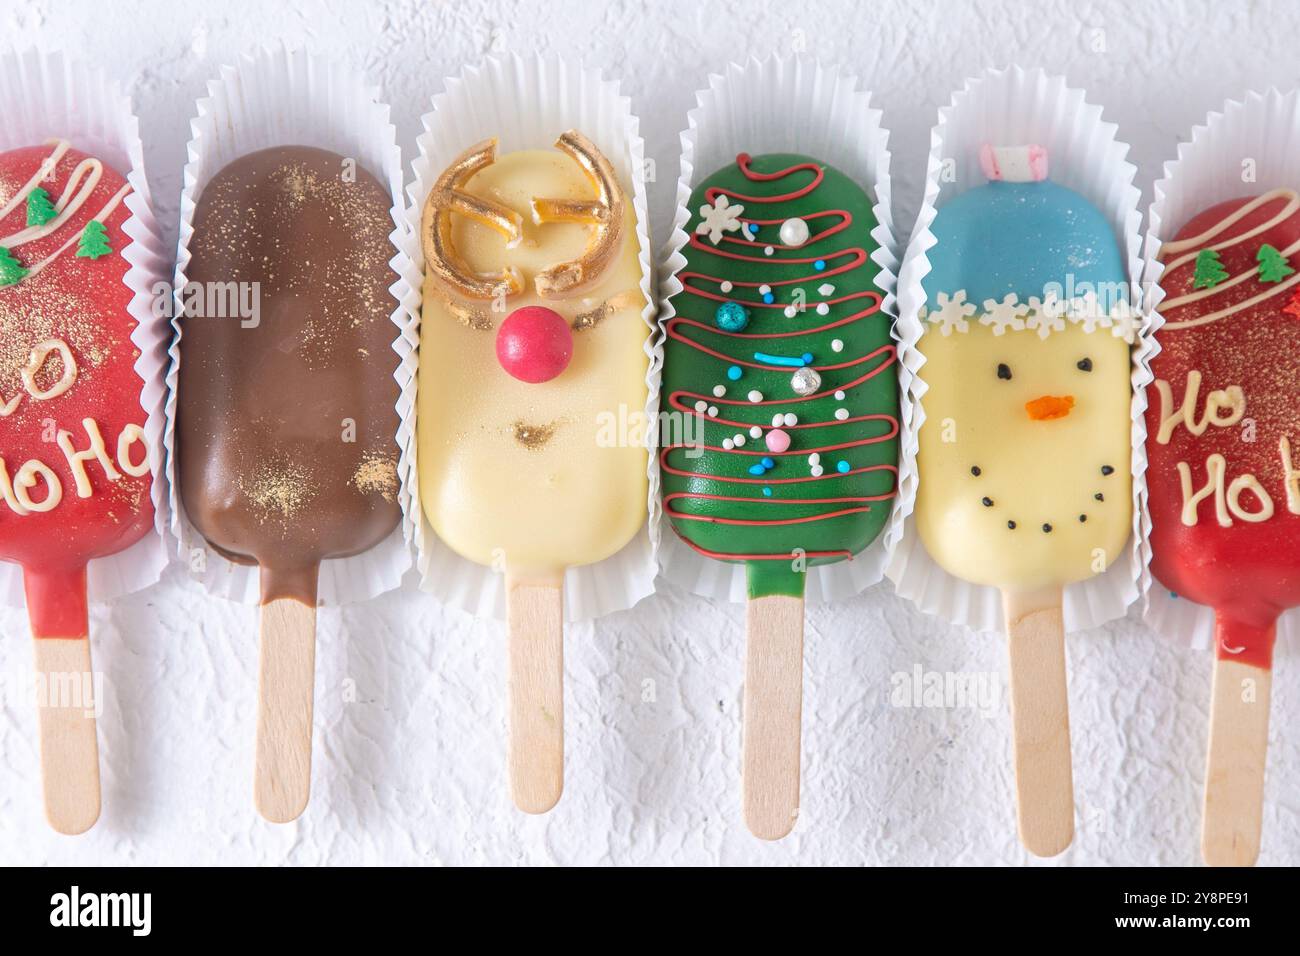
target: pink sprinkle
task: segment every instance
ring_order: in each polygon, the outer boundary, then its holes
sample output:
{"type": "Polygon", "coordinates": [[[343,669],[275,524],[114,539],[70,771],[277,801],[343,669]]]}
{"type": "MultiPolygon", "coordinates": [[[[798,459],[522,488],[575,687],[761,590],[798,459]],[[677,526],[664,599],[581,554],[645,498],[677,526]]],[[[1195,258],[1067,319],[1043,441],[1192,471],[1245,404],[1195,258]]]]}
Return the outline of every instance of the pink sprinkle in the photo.
{"type": "Polygon", "coordinates": [[[788,450],[791,444],[791,439],[788,433],[781,429],[772,429],[766,433],[766,445],[769,450],[775,453],[782,453],[788,450]]]}

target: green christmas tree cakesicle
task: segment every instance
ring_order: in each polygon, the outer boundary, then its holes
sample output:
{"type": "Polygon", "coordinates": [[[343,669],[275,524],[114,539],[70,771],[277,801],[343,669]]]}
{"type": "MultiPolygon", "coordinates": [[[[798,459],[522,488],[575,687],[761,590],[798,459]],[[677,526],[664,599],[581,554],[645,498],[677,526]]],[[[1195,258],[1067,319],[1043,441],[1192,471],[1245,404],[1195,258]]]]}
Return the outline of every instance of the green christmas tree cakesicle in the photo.
{"type": "Polygon", "coordinates": [[[28,275],[29,270],[23,267],[14,257],[11,251],[7,248],[0,247],[0,286],[14,285],[28,275]]]}
{"type": "Polygon", "coordinates": [[[897,356],[870,255],[877,247],[870,233],[878,225],[867,193],[840,172],[802,155],[744,155],[700,184],[691,195],[685,267],[677,274],[684,288],[671,299],[677,315],[666,323],[664,405],[670,416],[661,455],[665,511],[675,531],[694,549],[712,558],[746,564],[749,596],[803,596],[806,567],[847,559],[869,545],[885,526],[896,490],[898,443],[897,356]],[[684,416],[696,416],[685,428],[676,427],[684,416]]]}

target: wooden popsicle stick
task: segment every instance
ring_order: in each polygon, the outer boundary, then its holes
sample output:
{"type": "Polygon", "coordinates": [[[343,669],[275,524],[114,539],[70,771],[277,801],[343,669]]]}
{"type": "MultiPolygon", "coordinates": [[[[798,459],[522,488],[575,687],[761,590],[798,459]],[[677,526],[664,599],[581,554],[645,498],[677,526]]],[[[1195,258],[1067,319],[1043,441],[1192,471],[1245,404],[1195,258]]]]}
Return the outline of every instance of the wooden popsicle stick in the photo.
{"type": "Polygon", "coordinates": [[[746,615],[746,658],[742,741],[744,818],[751,833],[764,840],[777,840],[787,835],[796,823],[800,799],[801,725],[804,614],[804,598],[780,595],[749,598],[746,615]]]}
{"type": "Polygon", "coordinates": [[[45,813],[52,828],[63,834],[74,835],[86,832],[97,821],[100,811],[100,780],[98,760],[93,676],[88,638],[46,638],[37,636],[34,641],[35,663],[38,679],[38,718],[45,813]]]}
{"type": "Polygon", "coordinates": [[[1209,746],[1205,785],[1202,848],[1204,861],[1211,866],[1252,866],[1258,857],[1261,836],[1263,797],[1271,686],[1271,670],[1233,660],[1217,658],[1214,668],[1209,746]]]}
{"type": "Polygon", "coordinates": [[[316,609],[293,598],[278,598],[261,605],[258,704],[254,797],[258,812],[270,822],[287,823],[297,818],[304,810],[310,796],[316,609]]]}
{"type": "Polygon", "coordinates": [[[506,580],[508,612],[509,775],[512,798],[518,809],[538,815],[553,808],[562,794],[564,778],[563,687],[563,575],[517,577],[508,571],[506,580]]]}
{"type": "Polygon", "coordinates": [[[1074,810],[1061,587],[1053,587],[1031,592],[1002,592],[1008,639],[1012,722],[1017,794],[1018,829],[1022,844],[1033,854],[1047,858],[1063,852],[1073,840],[1074,810]]]}

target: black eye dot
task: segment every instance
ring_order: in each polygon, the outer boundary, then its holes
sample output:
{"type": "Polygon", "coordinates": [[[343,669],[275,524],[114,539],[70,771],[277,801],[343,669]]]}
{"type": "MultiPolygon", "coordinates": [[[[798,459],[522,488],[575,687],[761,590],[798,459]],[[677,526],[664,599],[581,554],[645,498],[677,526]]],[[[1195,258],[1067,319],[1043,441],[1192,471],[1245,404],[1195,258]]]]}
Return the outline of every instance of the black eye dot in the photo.
{"type": "Polygon", "coordinates": [[[1089,372],[1093,370],[1093,364],[1091,359],[1086,357],[1075,364],[1080,371],[1089,372]]]}
{"type": "Polygon", "coordinates": [[[977,477],[981,475],[981,470],[979,466],[971,466],[970,472],[972,475],[977,477]]]}
{"type": "Polygon", "coordinates": [[[1043,532],[1048,533],[1052,532],[1052,525],[1048,523],[1043,523],[1042,528],[1043,532]]]}
{"type": "Polygon", "coordinates": [[[999,363],[997,367],[997,375],[1000,380],[1012,380],[1012,374],[1009,366],[1005,363],[999,363]]]}
{"type": "Polygon", "coordinates": [[[982,504],[986,507],[991,507],[994,503],[992,499],[986,496],[981,499],[982,504]]]}
{"type": "Polygon", "coordinates": [[[1083,523],[1087,521],[1087,515],[1085,514],[1080,514],[1079,516],[1079,520],[1082,524],[1083,523]]]}
{"type": "Polygon", "coordinates": [[[1104,497],[1103,493],[1095,493],[1094,498],[1098,501],[1104,501],[1104,497]]]}
{"type": "Polygon", "coordinates": [[[1101,468],[1101,472],[1103,476],[1107,476],[1111,475],[1114,471],[1114,467],[1107,465],[1103,465],[1101,468]]]}
{"type": "Polygon", "coordinates": [[[1016,522],[1013,520],[1009,520],[1007,523],[1007,527],[1013,531],[1016,527],[1016,522]]]}

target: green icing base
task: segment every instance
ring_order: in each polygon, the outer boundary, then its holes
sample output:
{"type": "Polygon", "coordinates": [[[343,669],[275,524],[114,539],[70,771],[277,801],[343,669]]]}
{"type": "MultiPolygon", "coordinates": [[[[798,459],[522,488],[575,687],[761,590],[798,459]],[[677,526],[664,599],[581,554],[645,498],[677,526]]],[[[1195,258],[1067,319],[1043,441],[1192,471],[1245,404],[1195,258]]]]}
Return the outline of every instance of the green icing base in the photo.
{"type": "MultiPolygon", "coordinates": [[[[854,322],[823,331],[772,339],[747,339],[723,334],[714,319],[720,301],[685,290],[671,298],[678,317],[696,321],[708,328],[680,325],[676,332],[731,359],[715,357],[669,334],[663,381],[664,411],[677,412],[665,423],[664,446],[683,441],[680,420],[700,399],[719,408],[719,417],[745,423],[743,428],[703,418],[703,444],[716,448],[739,431],[747,443],[735,451],[709,450],[693,458],[680,448],[666,452],[665,464],[693,475],[663,474],[664,495],[730,495],[745,501],[673,498],[666,507],[713,519],[765,521],[809,517],[865,506],[871,510],[801,523],[746,525],[669,516],[676,531],[702,550],[733,555],[782,554],[780,559],[746,560],[749,596],[804,594],[804,567],[841,560],[840,555],[796,559],[796,552],[861,551],[881,532],[890,514],[891,498],[865,503],[812,503],[807,499],[891,496],[897,486],[894,471],[882,470],[840,477],[835,466],[842,459],[853,469],[897,464],[898,438],[821,453],[822,479],[781,485],[779,479],[811,478],[807,449],[838,445],[889,434],[899,417],[896,362],[847,392],[843,402],[832,393],[893,358],[892,350],[862,364],[827,370],[891,345],[889,316],[879,310],[854,322]],[[794,369],[745,368],[741,379],[731,382],[726,373],[736,358],[766,365],[752,356],[757,351],[786,357],[810,353],[822,379],[818,399],[799,398],[790,386],[794,369]],[[797,414],[798,424],[829,423],[817,429],[790,428],[790,453],[771,456],[777,465],[760,478],[747,470],[767,452],[764,438],[750,438],[749,425],[760,425],[766,435],[777,411],[797,414]],[[851,418],[880,414],[892,420],[839,423],[834,414],[842,406],[851,418]],[[750,404],[745,396],[756,388],[766,400],[784,400],[780,406],[750,404]],[[688,411],[675,410],[670,401],[676,392],[692,393],[680,399],[688,411]],[[712,396],[716,384],[728,388],[722,400],[712,396]],[[720,481],[724,478],[757,480],[754,484],[720,481]],[[831,349],[835,338],[845,343],[841,352],[831,349]]],[[[774,197],[804,189],[815,174],[808,168],[768,181],[751,181],[734,163],[705,180],[692,194],[687,232],[694,236],[710,187],[719,187],[745,209],[739,219],[775,220],[761,226],[754,242],[712,244],[707,233],[682,251],[688,263],[678,275],[686,284],[750,306],[746,336],[818,327],[872,307],[872,298],[858,298],[832,305],[824,317],[815,311],[818,302],[860,292],[880,293],[873,281],[878,267],[868,257],[877,248],[870,234],[877,224],[868,196],[852,180],[824,165],[824,179],[808,196],[762,203],[737,196],[774,197]],[[780,223],[831,210],[847,211],[853,219],[847,228],[794,249],[764,255],[765,245],[780,246],[780,223]],[[867,259],[852,270],[831,274],[854,247],[865,251],[867,259]],[[762,296],[743,282],[770,284],[776,309],[756,307],[762,296]],[[790,319],[783,311],[800,288],[806,297],[804,311],[790,319]],[[721,292],[716,282],[689,273],[737,283],[730,293],[721,292]],[[824,259],[825,271],[790,259],[824,259]],[[718,255],[719,250],[754,257],[753,263],[718,255]],[[817,291],[824,282],[835,286],[829,297],[817,291]],[[801,281],[791,285],[776,284],[796,277],[801,281]]],[[[751,159],[750,171],[765,175],[815,160],[792,154],[770,154],[751,159]]],[[[839,221],[837,215],[806,220],[814,237],[839,221]]]]}

